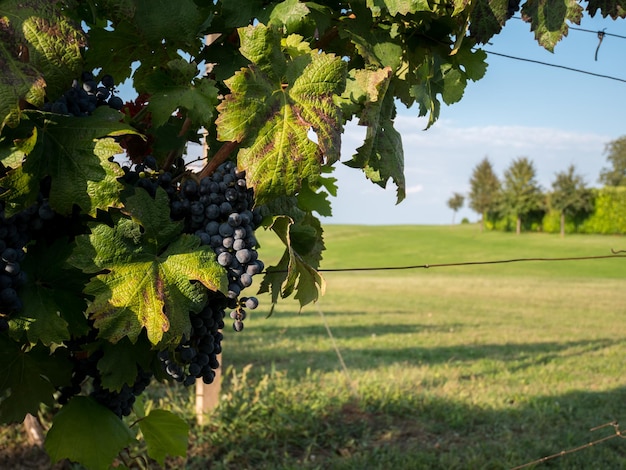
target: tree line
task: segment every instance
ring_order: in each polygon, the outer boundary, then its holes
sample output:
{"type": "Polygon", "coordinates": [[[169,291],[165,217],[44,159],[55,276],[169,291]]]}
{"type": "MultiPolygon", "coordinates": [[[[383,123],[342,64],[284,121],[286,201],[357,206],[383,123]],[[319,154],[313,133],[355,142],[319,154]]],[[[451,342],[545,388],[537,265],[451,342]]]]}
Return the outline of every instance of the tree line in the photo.
{"type": "MultiPolygon", "coordinates": [[[[474,167],[470,180],[470,190],[467,196],[469,207],[480,215],[481,232],[486,228],[512,230],[513,224],[517,234],[526,229],[553,231],[554,219],[558,218],[558,230],[563,237],[569,224],[568,231],[579,231],[582,226],[586,232],[615,233],[626,233],[626,146],[626,135],[606,144],[608,166],[602,169],[598,181],[604,187],[600,189],[590,187],[573,165],[555,175],[549,190],[545,191],[538,183],[534,163],[527,157],[517,157],[505,170],[502,179],[498,176],[487,156],[474,167]]],[[[455,192],[446,204],[456,213],[465,203],[465,195],[455,192]]]]}

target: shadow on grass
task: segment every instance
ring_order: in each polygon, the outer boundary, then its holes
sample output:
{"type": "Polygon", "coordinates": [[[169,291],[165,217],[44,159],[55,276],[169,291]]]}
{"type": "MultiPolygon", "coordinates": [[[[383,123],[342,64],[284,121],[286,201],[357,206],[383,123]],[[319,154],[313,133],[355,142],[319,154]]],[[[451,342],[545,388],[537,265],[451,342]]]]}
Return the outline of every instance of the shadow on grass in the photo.
{"type": "MultiPolygon", "coordinates": [[[[380,323],[372,323],[365,325],[360,325],[347,323],[342,325],[333,325],[331,328],[333,335],[339,339],[364,338],[380,335],[399,335],[429,333],[438,333],[459,332],[471,326],[460,323],[432,324],[398,324],[384,323],[384,318],[381,318],[380,323]]],[[[322,339],[327,338],[328,334],[322,321],[315,325],[301,325],[282,327],[270,327],[269,329],[263,328],[262,331],[271,331],[274,336],[281,338],[305,341],[318,338],[322,339]]],[[[258,329],[258,324],[253,327],[258,329]]]]}
{"type": "MultiPolygon", "coordinates": [[[[548,364],[555,360],[560,360],[582,356],[603,349],[626,344],[626,339],[603,339],[523,343],[465,344],[431,347],[419,346],[419,339],[399,336],[395,347],[380,346],[374,336],[367,347],[340,347],[341,354],[349,369],[360,370],[376,369],[400,362],[414,365],[461,364],[484,361],[501,362],[511,372],[548,364]],[[413,347],[410,343],[418,343],[413,347]]],[[[289,351],[287,354],[278,332],[276,344],[271,340],[248,344],[243,348],[231,347],[225,359],[227,364],[252,364],[257,368],[288,370],[290,376],[296,378],[304,376],[309,367],[322,372],[339,370],[341,366],[331,340],[326,336],[320,336],[319,327],[294,327],[298,332],[289,336],[296,343],[289,343],[289,351]],[[318,344],[312,347],[313,336],[318,337],[318,344]],[[325,344],[320,348],[320,341],[325,344]]],[[[355,334],[351,335],[351,327],[333,328],[334,337],[338,340],[364,335],[355,334]]],[[[384,325],[379,334],[398,334],[398,329],[392,325],[384,325]]],[[[423,331],[430,326],[415,326],[402,333],[407,334],[413,331],[423,331]]]]}
{"type": "Polygon", "coordinates": [[[251,411],[249,398],[222,404],[208,428],[195,430],[197,439],[187,464],[189,468],[251,468],[396,469],[508,469],[565,451],[563,455],[545,462],[540,468],[579,469],[618,469],[626,466],[626,442],[617,436],[615,427],[607,426],[595,431],[590,429],[610,422],[623,420],[626,429],[626,387],[602,392],[579,391],[553,396],[532,397],[522,405],[518,404],[499,409],[485,409],[443,399],[423,397],[419,393],[402,396],[393,402],[370,399],[338,401],[328,406],[316,406],[316,397],[303,397],[299,400],[286,400],[284,394],[267,390],[251,411]],[[573,452],[569,450],[606,437],[615,437],[573,452]]]}

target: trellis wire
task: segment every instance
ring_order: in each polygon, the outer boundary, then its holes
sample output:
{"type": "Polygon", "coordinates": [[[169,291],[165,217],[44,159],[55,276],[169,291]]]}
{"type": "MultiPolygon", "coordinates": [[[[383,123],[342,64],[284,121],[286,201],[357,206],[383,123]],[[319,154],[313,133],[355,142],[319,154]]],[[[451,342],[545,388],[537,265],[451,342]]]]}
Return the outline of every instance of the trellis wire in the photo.
{"type": "MultiPolygon", "coordinates": [[[[370,271],[400,270],[424,269],[446,267],[456,267],[482,265],[489,265],[528,262],[566,262],[592,260],[626,258],[626,250],[619,250],[611,249],[612,254],[608,255],[583,256],[577,257],[539,257],[519,258],[495,260],[472,261],[460,262],[440,263],[397,266],[369,267],[326,268],[324,269],[317,269],[318,272],[347,272],[370,271]]],[[[265,274],[282,273],[288,272],[287,270],[269,269],[264,272],[265,274]]]]}
{"type": "Polygon", "coordinates": [[[538,459],[512,468],[511,470],[518,470],[529,467],[534,465],[543,463],[547,461],[580,451],[606,441],[617,437],[626,438],[626,435],[623,434],[619,427],[619,422],[613,421],[590,429],[591,432],[607,427],[612,426],[614,429],[614,434],[595,440],[583,445],[572,448],[547,456],[538,459]]]}

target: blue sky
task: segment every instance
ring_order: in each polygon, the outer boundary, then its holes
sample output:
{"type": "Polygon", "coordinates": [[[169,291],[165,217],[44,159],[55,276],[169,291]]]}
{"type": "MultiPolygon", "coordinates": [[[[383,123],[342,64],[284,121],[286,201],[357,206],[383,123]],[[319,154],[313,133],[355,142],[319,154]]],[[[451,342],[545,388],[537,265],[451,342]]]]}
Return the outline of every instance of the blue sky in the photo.
{"type": "MultiPolygon", "coordinates": [[[[446,202],[453,192],[468,193],[471,171],[484,157],[488,157],[500,177],[513,159],[524,155],[534,162],[539,183],[548,190],[555,174],[573,164],[590,185],[596,185],[600,170],[606,165],[605,144],[626,134],[626,83],[582,74],[566,70],[489,55],[487,73],[483,79],[469,83],[461,101],[448,107],[443,105],[438,123],[425,132],[425,118],[417,118],[417,109],[401,109],[395,124],[403,138],[408,197],[399,205],[395,205],[395,187],[390,183],[385,191],[366,180],[359,171],[339,165],[335,174],[339,181],[338,197],[333,199],[333,217],[323,219],[323,223],[378,224],[450,224],[453,215],[446,202]]],[[[596,62],[594,57],[598,41],[597,34],[572,30],[556,47],[553,54],[538,46],[528,23],[513,18],[489,44],[482,47],[486,50],[626,79],[626,40],[605,35],[596,62]]],[[[572,27],[626,36],[626,21],[597,17],[583,19],[582,23],[572,27]]],[[[346,160],[362,142],[362,129],[355,125],[346,127],[342,149],[342,160],[346,160]]],[[[475,222],[477,216],[466,204],[456,215],[457,223],[464,216],[475,222]]]]}

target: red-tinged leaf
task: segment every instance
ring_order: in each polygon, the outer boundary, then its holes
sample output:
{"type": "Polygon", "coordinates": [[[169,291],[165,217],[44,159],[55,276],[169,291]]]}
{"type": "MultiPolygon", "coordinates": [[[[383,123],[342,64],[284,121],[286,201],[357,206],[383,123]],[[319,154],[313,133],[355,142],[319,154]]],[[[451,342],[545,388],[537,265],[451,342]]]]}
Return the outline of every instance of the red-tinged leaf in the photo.
{"type": "Polygon", "coordinates": [[[342,124],[340,110],[332,97],[343,89],[344,84],[345,64],[339,57],[314,51],[290,59],[281,52],[275,31],[260,25],[246,29],[242,37],[242,50],[255,62],[226,82],[231,92],[218,108],[220,115],[216,122],[219,140],[240,142],[242,147],[238,156],[238,164],[246,169],[248,182],[254,188],[258,203],[266,202],[276,197],[295,194],[299,190],[301,181],[306,180],[315,185],[324,163],[334,163],[339,157],[342,124]],[[311,129],[317,134],[317,142],[312,141],[309,136],[311,129]]]}

